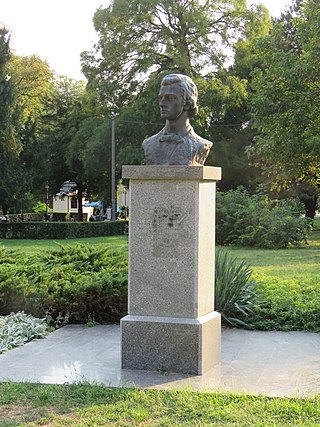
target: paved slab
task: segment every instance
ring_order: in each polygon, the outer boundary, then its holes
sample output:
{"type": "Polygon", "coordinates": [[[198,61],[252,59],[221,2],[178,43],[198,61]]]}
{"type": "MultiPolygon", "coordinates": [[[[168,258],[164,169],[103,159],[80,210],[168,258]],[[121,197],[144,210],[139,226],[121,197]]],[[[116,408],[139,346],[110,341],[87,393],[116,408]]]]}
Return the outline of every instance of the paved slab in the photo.
{"type": "Polygon", "coordinates": [[[59,384],[85,381],[113,386],[132,386],[165,389],[173,388],[177,389],[186,388],[193,390],[247,392],[256,394],[260,393],[270,396],[313,396],[320,393],[320,334],[299,332],[269,332],[222,329],[222,353],[221,364],[202,376],[192,376],[142,371],[120,370],[120,329],[118,325],[100,325],[90,328],[83,325],[69,325],[54,332],[44,339],[33,341],[20,348],[14,349],[0,355],[0,381],[22,381],[59,384]]]}

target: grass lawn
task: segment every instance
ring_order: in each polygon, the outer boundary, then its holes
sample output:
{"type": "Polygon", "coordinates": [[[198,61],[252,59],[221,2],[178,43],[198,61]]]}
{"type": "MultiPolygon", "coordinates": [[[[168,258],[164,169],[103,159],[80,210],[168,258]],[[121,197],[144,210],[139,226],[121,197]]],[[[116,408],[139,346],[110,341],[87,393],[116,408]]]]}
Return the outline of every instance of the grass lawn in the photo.
{"type": "Polygon", "coordinates": [[[111,388],[84,384],[59,386],[51,385],[1,383],[0,388],[0,426],[5,427],[11,426],[80,427],[110,426],[119,427],[134,426],[153,427],[160,426],[164,427],[193,426],[203,427],[216,426],[246,426],[275,427],[294,426],[307,427],[320,425],[320,397],[307,399],[269,398],[261,396],[239,395],[220,393],[207,393],[184,391],[165,391],[111,388]]]}
{"type": "Polygon", "coordinates": [[[235,256],[248,262],[255,273],[262,273],[268,276],[276,276],[282,278],[290,278],[301,279],[312,278],[320,282],[320,218],[317,217],[314,223],[314,230],[308,235],[308,244],[298,247],[294,247],[287,249],[257,249],[251,248],[227,247],[235,256]]]}
{"type": "Polygon", "coordinates": [[[260,249],[233,247],[228,247],[228,250],[235,256],[246,261],[252,268],[255,273],[263,273],[269,276],[275,276],[283,278],[295,278],[300,279],[309,277],[320,280],[320,232],[313,232],[309,240],[309,244],[301,247],[285,249],[279,249],[275,250],[269,249],[260,249]]]}
{"type": "Polygon", "coordinates": [[[71,246],[79,244],[102,245],[109,245],[120,246],[127,245],[128,240],[128,236],[110,236],[106,237],[98,237],[86,238],[72,239],[50,240],[43,239],[43,240],[15,239],[0,239],[0,246],[8,249],[17,250],[22,250],[29,254],[51,250],[57,249],[61,245],[71,245],[71,246]]]}

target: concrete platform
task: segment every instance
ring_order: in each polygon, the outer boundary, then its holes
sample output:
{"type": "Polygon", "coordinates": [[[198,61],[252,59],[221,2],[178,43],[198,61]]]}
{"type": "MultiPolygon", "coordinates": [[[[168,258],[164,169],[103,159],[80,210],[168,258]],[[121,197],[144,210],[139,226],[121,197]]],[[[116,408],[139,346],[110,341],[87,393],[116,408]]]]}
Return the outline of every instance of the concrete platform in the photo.
{"type": "Polygon", "coordinates": [[[69,325],[54,332],[44,339],[33,341],[20,348],[16,348],[0,355],[0,381],[52,383],[60,384],[81,382],[85,381],[113,386],[132,386],[165,389],[182,389],[187,388],[191,390],[245,392],[270,396],[313,396],[320,393],[320,334],[299,332],[264,332],[229,329],[222,329],[222,349],[221,364],[202,376],[192,376],[143,371],[121,370],[120,351],[120,329],[118,325],[99,325],[91,328],[81,325],[69,325]]]}

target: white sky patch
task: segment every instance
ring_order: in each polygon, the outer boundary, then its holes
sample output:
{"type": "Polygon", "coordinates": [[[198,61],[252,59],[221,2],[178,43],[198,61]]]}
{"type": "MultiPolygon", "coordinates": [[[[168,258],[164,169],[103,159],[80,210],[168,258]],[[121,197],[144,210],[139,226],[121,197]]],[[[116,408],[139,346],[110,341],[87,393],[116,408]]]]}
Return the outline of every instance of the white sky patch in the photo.
{"type": "MultiPolygon", "coordinates": [[[[91,50],[95,41],[97,41],[97,36],[93,28],[92,20],[94,13],[99,6],[106,7],[110,4],[110,0],[0,0],[0,21],[10,27],[11,33],[11,47],[16,55],[29,55],[36,54],[49,63],[50,68],[60,74],[76,79],[85,79],[81,72],[80,53],[86,50],[91,50]]],[[[291,1],[285,0],[248,0],[248,4],[263,3],[269,10],[272,16],[278,16],[291,1]]]]}
{"type": "Polygon", "coordinates": [[[247,5],[252,4],[257,4],[261,3],[265,5],[268,9],[270,13],[271,16],[276,17],[280,16],[280,14],[286,10],[288,6],[292,4],[294,0],[247,0],[247,5]]]}
{"type": "Polygon", "coordinates": [[[50,67],[58,73],[77,79],[83,79],[80,63],[80,53],[85,50],[90,50],[97,39],[93,26],[92,19],[95,11],[101,4],[104,8],[110,4],[109,0],[0,0],[0,20],[11,28],[11,41],[10,45],[14,53],[18,55],[29,55],[36,54],[49,63],[50,67]]]}

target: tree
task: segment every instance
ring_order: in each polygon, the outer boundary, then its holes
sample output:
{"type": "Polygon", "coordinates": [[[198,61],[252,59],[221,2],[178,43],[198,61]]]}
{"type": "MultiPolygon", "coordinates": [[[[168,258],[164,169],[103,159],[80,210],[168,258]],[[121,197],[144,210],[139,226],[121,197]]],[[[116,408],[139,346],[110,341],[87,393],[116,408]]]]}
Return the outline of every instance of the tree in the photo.
{"type": "MultiPolygon", "coordinates": [[[[157,97],[162,77],[172,71],[191,75],[199,87],[199,114],[192,121],[197,132],[216,143],[206,164],[224,166],[224,178],[220,188],[226,189],[233,188],[240,184],[254,188],[256,169],[248,164],[245,147],[252,142],[255,131],[248,126],[250,116],[248,83],[255,59],[251,47],[254,39],[266,34],[271,25],[267,10],[262,6],[245,9],[244,2],[183,1],[179,0],[131,2],[128,10],[117,0],[107,9],[101,9],[96,12],[94,20],[100,39],[95,52],[83,54],[83,68],[89,79],[88,87],[96,92],[100,103],[110,119],[112,111],[118,113],[116,122],[117,158],[117,173],[120,178],[122,164],[143,163],[142,140],[159,131],[163,124],[160,118],[157,97]],[[224,56],[221,49],[227,45],[235,48],[236,65],[227,69],[222,67],[224,56]],[[130,56],[130,65],[124,66],[125,62],[130,56]],[[247,52],[251,53],[250,59],[246,59],[247,52]],[[185,49],[181,47],[183,39],[185,49]]],[[[94,138],[90,143],[90,151],[95,153],[99,146],[105,148],[104,141],[94,138]]],[[[89,154],[86,163],[100,162],[89,154]]]]}
{"type": "MultiPolygon", "coordinates": [[[[75,103],[72,109],[69,119],[69,125],[71,126],[72,134],[66,150],[66,163],[71,173],[72,179],[77,183],[78,199],[78,220],[83,221],[82,206],[82,201],[84,190],[90,197],[93,191],[99,188],[98,182],[103,183],[102,176],[98,174],[98,170],[94,169],[93,173],[90,173],[90,167],[88,167],[88,161],[92,160],[91,153],[88,160],[87,148],[94,136],[96,130],[102,122],[101,117],[97,117],[97,112],[91,98],[90,93],[85,91],[84,88],[78,100],[80,102],[75,103]]],[[[103,150],[96,154],[98,159],[101,159],[103,151],[103,150]]]]}
{"type": "Polygon", "coordinates": [[[102,102],[112,107],[119,106],[130,99],[140,88],[152,72],[175,71],[194,76],[205,70],[212,70],[221,65],[224,59],[223,48],[235,40],[243,26],[243,15],[245,8],[246,0],[142,0],[132,0],[128,2],[121,0],[114,0],[108,8],[97,10],[94,16],[94,26],[99,35],[99,41],[92,52],[83,52],[82,57],[83,70],[92,88],[99,88],[102,102]]]}
{"type": "Polygon", "coordinates": [[[251,5],[246,11],[245,18],[245,27],[243,32],[243,36],[238,39],[234,48],[235,52],[234,57],[234,61],[229,69],[232,75],[236,75],[240,78],[245,79],[251,82],[253,70],[261,65],[261,61],[259,53],[257,50],[257,41],[266,37],[269,33],[272,27],[272,23],[268,10],[264,5],[260,4],[258,5],[251,5]]]}
{"type": "Polygon", "coordinates": [[[320,76],[319,48],[320,26],[320,9],[317,1],[313,0],[303,1],[298,0],[287,13],[283,15],[275,24],[270,34],[259,45],[262,67],[255,71],[252,85],[254,90],[253,103],[253,120],[260,133],[250,151],[258,163],[266,169],[271,180],[279,186],[292,184],[303,181],[312,186],[316,186],[320,184],[320,76]]]}
{"type": "Polygon", "coordinates": [[[58,77],[53,81],[52,98],[47,106],[47,126],[46,131],[43,137],[46,142],[48,157],[48,173],[47,178],[50,185],[54,192],[58,191],[64,181],[74,180],[77,184],[78,196],[78,219],[82,222],[82,198],[85,185],[85,175],[81,159],[81,150],[75,138],[85,114],[82,110],[85,87],[83,81],[78,81],[64,77],[58,77]]]}
{"type": "MultiPolygon", "coordinates": [[[[14,113],[13,109],[14,103],[14,89],[9,72],[8,65],[11,55],[9,44],[10,39],[6,29],[0,27],[0,97],[1,101],[0,106],[0,135],[1,153],[7,156],[10,152],[15,153],[19,151],[19,147],[15,138],[14,131],[13,121],[12,121],[14,113]]],[[[0,165],[3,167],[6,165],[2,164],[0,165]]]]}
{"type": "MultiPolygon", "coordinates": [[[[245,14],[246,20],[242,36],[237,42],[235,48],[235,62],[227,69],[221,67],[217,70],[204,76],[198,76],[194,79],[198,87],[199,93],[199,112],[192,121],[196,132],[215,143],[206,162],[207,165],[222,166],[223,170],[223,180],[218,184],[223,191],[242,185],[254,192],[260,173],[254,166],[250,165],[245,149],[252,142],[256,132],[250,125],[250,89],[251,73],[257,62],[253,47],[254,42],[257,38],[265,36],[271,27],[271,23],[268,12],[262,5],[247,10],[245,14]]],[[[138,96],[120,109],[117,128],[118,146],[117,159],[123,163],[133,163],[138,164],[143,161],[143,155],[141,143],[144,138],[158,132],[162,126],[157,98],[161,80],[166,72],[152,74],[138,96]]]]}
{"type": "Polygon", "coordinates": [[[43,114],[46,100],[50,95],[50,91],[52,86],[53,74],[48,65],[48,64],[35,55],[29,56],[21,56],[11,55],[11,58],[8,64],[8,71],[11,77],[11,81],[15,91],[16,103],[22,111],[22,117],[19,119],[23,127],[27,121],[35,122],[40,119],[43,114]]]}
{"type": "Polygon", "coordinates": [[[224,191],[234,188],[241,185],[253,191],[256,185],[256,171],[249,165],[248,158],[245,152],[245,147],[252,142],[252,138],[254,134],[252,130],[248,125],[249,117],[249,102],[248,81],[235,75],[229,71],[222,69],[209,79],[203,80],[199,80],[198,86],[200,95],[199,104],[199,117],[196,116],[194,126],[196,131],[201,133],[205,138],[214,141],[214,146],[210,153],[206,163],[209,166],[220,166],[223,170],[223,179],[219,184],[219,188],[224,191]]]}
{"type": "Polygon", "coordinates": [[[11,56],[10,48],[9,44],[10,40],[8,32],[5,28],[1,27],[0,30],[0,114],[0,207],[6,214],[10,204],[10,196],[13,188],[10,184],[12,180],[12,174],[11,170],[16,161],[21,150],[21,146],[17,137],[19,112],[15,108],[15,96],[14,89],[9,72],[8,66],[11,56]]]}
{"type": "Polygon", "coordinates": [[[46,63],[36,56],[16,56],[11,54],[6,68],[13,94],[11,105],[12,116],[11,125],[14,129],[15,140],[19,149],[15,151],[15,156],[11,156],[10,165],[10,171],[2,181],[2,195],[6,208],[13,212],[21,212],[26,209],[30,210],[40,197],[44,201],[44,189],[47,179],[48,157],[46,140],[43,136],[46,125],[46,106],[51,97],[52,87],[52,72],[46,63]]]}
{"type": "Polygon", "coordinates": [[[80,155],[87,181],[87,188],[91,197],[98,197],[106,204],[110,204],[111,200],[111,117],[103,117],[89,117],[81,123],[79,130],[75,136],[74,142],[82,146],[80,155]]]}
{"type": "Polygon", "coordinates": [[[262,5],[253,5],[246,10],[244,31],[242,35],[237,41],[234,47],[234,61],[227,70],[221,69],[207,86],[200,91],[206,97],[200,101],[206,108],[210,121],[205,116],[201,126],[211,133],[211,138],[216,142],[213,152],[208,160],[207,164],[222,166],[223,178],[218,187],[223,191],[234,189],[239,186],[243,186],[253,194],[262,180],[261,171],[249,161],[246,149],[252,143],[257,132],[251,125],[251,103],[252,89],[250,84],[253,70],[259,65],[259,59],[255,47],[256,42],[267,35],[272,25],[268,10],[262,5]]]}
{"type": "Polygon", "coordinates": [[[21,149],[19,157],[11,168],[11,178],[16,175],[14,186],[10,192],[11,196],[11,201],[10,210],[18,211],[31,208],[28,203],[32,201],[30,194],[34,196],[35,200],[43,197],[44,188],[46,183],[47,163],[47,157],[46,146],[41,137],[43,132],[44,127],[45,105],[51,94],[53,74],[48,65],[37,56],[18,56],[12,55],[8,64],[8,68],[15,95],[14,103],[16,111],[19,111],[19,115],[17,137],[20,142],[21,149]]]}

